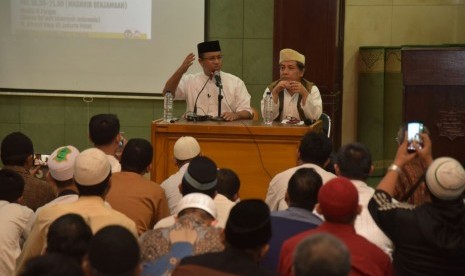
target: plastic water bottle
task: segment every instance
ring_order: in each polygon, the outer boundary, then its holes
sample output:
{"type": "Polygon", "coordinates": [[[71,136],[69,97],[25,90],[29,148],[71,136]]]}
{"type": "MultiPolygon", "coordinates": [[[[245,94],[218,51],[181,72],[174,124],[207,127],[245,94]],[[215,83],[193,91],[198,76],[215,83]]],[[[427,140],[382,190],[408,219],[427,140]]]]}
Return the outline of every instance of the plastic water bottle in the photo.
{"type": "Polygon", "coordinates": [[[163,115],[164,122],[170,122],[173,118],[173,96],[171,92],[170,91],[166,91],[164,98],[164,117],[163,115]]]}
{"type": "Polygon", "coordinates": [[[267,92],[264,101],[264,124],[269,125],[271,125],[273,121],[273,102],[271,92],[269,92],[271,91],[267,92]]]}

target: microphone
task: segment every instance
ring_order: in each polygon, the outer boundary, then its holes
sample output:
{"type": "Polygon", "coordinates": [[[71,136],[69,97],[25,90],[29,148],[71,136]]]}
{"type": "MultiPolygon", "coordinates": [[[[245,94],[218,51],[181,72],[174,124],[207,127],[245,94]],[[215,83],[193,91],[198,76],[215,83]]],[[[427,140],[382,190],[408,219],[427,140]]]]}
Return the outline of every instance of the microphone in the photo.
{"type": "Polygon", "coordinates": [[[194,106],[193,112],[196,116],[197,114],[197,105],[198,99],[200,95],[204,90],[204,89],[206,86],[208,82],[209,81],[212,74],[211,72],[209,79],[208,77],[207,80],[204,84],[202,88],[198,94],[195,101],[194,106]]]}
{"type": "Polygon", "coordinates": [[[215,83],[217,87],[221,88],[220,89],[224,88],[222,87],[222,83],[220,75],[220,71],[215,71],[214,73],[214,77],[216,81],[216,83],[215,83]]]}

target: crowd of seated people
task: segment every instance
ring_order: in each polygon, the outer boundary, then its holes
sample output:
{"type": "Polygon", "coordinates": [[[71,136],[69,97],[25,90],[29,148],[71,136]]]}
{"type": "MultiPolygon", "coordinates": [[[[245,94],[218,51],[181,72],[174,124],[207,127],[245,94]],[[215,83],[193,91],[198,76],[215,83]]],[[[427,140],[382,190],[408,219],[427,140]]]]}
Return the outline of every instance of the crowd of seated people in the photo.
{"type": "Polygon", "coordinates": [[[333,150],[331,140],[323,133],[309,132],[302,137],[297,154],[297,165],[279,173],[270,179],[268,191],[261,199],[239,198],[240,178],[232,169],[218,167],[215,161],[201,153],[200,145],[194,137],[181,137],[174,145],[173,157],[180,170],[160,185],[150,180],[145,174],[151,170],[153,148],[148,141],[138,138],[128,139],[120,155],[115,155],[120,139],[118,117],[112,114],[98,114],[89,123],[95,147],[79,150],[71,145],[59,146],[51,154],[48,161],[49,169],[44,181],[36,179],[32,157],[34,152],[32,140],[21,132],[12,132],[1,140],[1,159],[4,165],[0,172],[0,275],[207,275],[465,275],[465,207],[462,195],[465,188],[465,170],[457,160],[446,156],[433,159],[431,141],[427,133],[420,133],[424,143],[413,152],[407,151],[407,140],[402,135],[393,163],[375,189],[365,184],[373,169],[370,150],[361,143],[348,143],[335,151],[334,160],[329,160],[333,150]],[[413,205],[397,197],[406,167],[413,162],[420,162],[425,169],[422,192],[428,199],[413,205]],[[111,134],[104,139],[99,126],[111,134]],[[332,163],[334,174],[325,169],[332,163]]]}

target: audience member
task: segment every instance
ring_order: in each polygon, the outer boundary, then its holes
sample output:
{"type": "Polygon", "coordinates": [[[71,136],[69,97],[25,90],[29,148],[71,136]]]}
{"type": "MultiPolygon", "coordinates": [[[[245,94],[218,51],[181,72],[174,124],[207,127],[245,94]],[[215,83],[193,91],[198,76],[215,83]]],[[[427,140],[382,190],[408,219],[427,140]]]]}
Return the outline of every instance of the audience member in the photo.
{"type": "Polygon", "coordinates": [[[299,168],[290,178],[285,197],[285,201],[289,207],[285,210],[279,211],[274,211],[271,213],[272,219],[277,218],[281,218],[309,223],[314,225],[318,225],[322,223],[321,218],[313,213],[314,208],[318,201],[318,192],[323,184],[322,179],[315,169],[311,168],[299,168]]]}
{"type": "Polygon", "coordinates": [[[137,236],[137,230],[134,222],[123,214],[108,207],[105,203],[104,198],[110,186],[111,170],[110,164],[107,157],[104,152],[96,148],[91,148],[80,153],[75,160],[74,171],[74,177],[80,196],[77,201],[65,204],[61,204],[42,209],[33,225],[31,233],[26,242],[23,250],[18,260],[20,269],[26,260],[40,254],[44,251],[46,234],[51,223],[57,218],[65,214],[71,213],[75,213],[82,216],[89,225],[94,233],[105,226],[114,224],[124,226],[137,236]]]}
{"type": "Polygon", "coordinates": [[[74,259],[80,266],[87,251],[89,242],[93,235],[90,227],[89,226],[80,215],[70,213],[57,218],[50,226],[47,235],[46,255],[47,254],[55,253],[64,255],[74,259]]]}
{"type": "Polygon", "coordinates": [[[136,237],[127,228],[117,225],[109,225],[99,230],[90,241],[88,253],[84,260],[83,266],[86,276],[101,276],[110,275],[133,276],[137,276],[141,274],[140,257],[140,250],[136,237]]]}
{"type": "MultiPolygon", "coordinates": [[[[417,156],[401,167],[402,173],[399,178],[395,187],[393,198],[400,202],[405,202],[414,205],[419,205],[426,202],[430,202],[429,194],[427,191],[425,180],[425,175],[428,165],[418,156],[417,156]]],[[[399,146],[404,139],[405,132],[407,131],[407,125],[405,124],[399,128],[396,139],[399,146]]],[[[429,134],[429,130],[425,127],[424,132],[429,134]]]]}
{"type": "Polygon", "coordinates": [[[465,171],[458,161],[449,157],[438,158],[433,161],[430,137],[426,134],[420,134],[424,142],[423,148],[416,147],[416,152],[410,154],[407,150],[407,139],[405,139],[398,149],[393,163],[379,185],[373,197],[369,203],[369,211],[378,225],[394,243],[393,262],[395,275],[465,275],[465,206],[463,201],[462,194],[465,189],[465,171]],[[392,197],[403,166],[418,156],[428,167],[426,174],[426,183],[431,202],[425,203],[416,207],[392,201],[392,197]]]}
{"type": "Polygon", "coordinates": [[[119,120],[116,115],[112,114],[99,114],[92,116],[89,122],[89,137],[91,141],[95,147],[101,150],[106,154],[111,166],[112,173],[121,171],[121,166],[118,159],[116,158],[116,154],[119,148],[120,142],[124,140],[120,132],[120,124],[119,120]]]}
{"type": "Polygon", "coordinates": [[[178,212],[175,224],[169,227],[150,230],[140,237],[140,242],[142,255],[143,271],[143,275],[169,275],[183,257],[202,254],[210,252],[218,252],[224,249],[221,237],[221,229],[214,227],[217,215],[215,204],[209,196],[199,193],[192,193],[183,197],[178,205],[178,212]]]}
{"type": "Polygon", "coordinates": [[[252,113],[250,103],[251,97],[247,90],[243,81],[234,75],[221,71],[222,67],[222,55],[219,40],[203,42],[197,45],[198,53],[198,61],[204,72],[193,74],[185,74],[194,61],[196,56],[192,53],[188,54],[181,65],[167,81],[163,90],[163,95],[168,91],[172,92],[175,100],[186,100],[187,111],[193,111],[200,110],[199,114],[213,116],[218,116],[218,96],[220,88],[223,97],[221,103],[221,116],[224,120],[229,121],[245,119],[252,119],[252,113]]]}
{"type": "Polygon", "coordinates": [[[293,257],[293,270],[294,276],[345,276],[349,275],[351,262],[350,257],[350,253],[348,249],[342,241],[330,234],[324,233],[316,234],[304,239],[297,247],[293,257]]]}
{"type": "Polygon", "coordinates": [[[179,186],[186,171],[190,161],[194,158],[200,155],[201,150],[200,146],[195,138],[190,136],[184,136],[179,138],[176,142],[174,146],[173,152],[176,165],[179,169],[176,173],[172,175],[162,182],[160,186],[164,189],[171,215],[174,215],[176,211],[176,207],[178,203],[181,199],[182,195],[179,189],[179,186]]]}
{"type": "Polygon", "coordinates": [[[49,158],[47,163],[49,170],[46,176],[46,181],[56,189],[57,193],[57,197],[53,200],[43,206],[38,208],[31,219],[28,221],[27,234],[29,234],[38,214],[45,207],[76,201],[79,197],[77,188],[74,182],[74,166],[75,160],[80,151],[76,148],[70,145],[60,147],[53,151],[49,158]]]}
{"type": "Polygon", "coordinates": [[[270,243],[270,249],[263,259],[261,265],[268,268],[273,271],[277,271],[280,251],[284,241],[297,234],[306,230],[315,228],[322,223],[321,218],[314,214],[313,210],[317,202],[318,192],[322,184],[322,180],[319,174],[312,168],[300,168],[290,178],[285,198],[287,203],[291,207],[282,211],[275,211],[271,213],[271,221],[273,230],[273,234],[270,243]]]}
{"type": "Polygon", "coordinates": [[[278,174],[271,180],[265,200],[271,211],[284,210],[288,208],[287,204],[285,201],[285,195],[289,180],[296,170],[303,168],[313,168],[321,176],[324,183],[335,177],[335,175],[323,169],[329,161],[329,157],[332,151],[332,142],[327,136],[322,133],[318,133],[311,131],[303,136],[301,140],[297,154],[297,166],[286,170],[278,174]]]}
{"type": "Polygon", "coordinates": [[[226,247],[224,251],[215,253],[209,253],[201,255],[188,257],[182,259],[178,267],[185,270],[190,269],[189,274],[196,275],[198,266],[209,268],[224,273],[229,273],[239,275],[274,275],[272,272],[260,267],[259,263],[268,250],[268,243],[272,235],[269,207],[261,200],[255,199],[247,199],[236,204],[231,210],[224,233],[224,238],[226,247]]]}
{"type": "Polygon", "coordinates": [[[156,183],[144,177],[144,174],[150,171],[153,154],[153,149],[150,143],[143,139],[130,139],[124,149],[121,158],[122,172],[112,173],[111,187],[105,199],[114,209],[119,211],[127,216],[135,222],[140,235],[146,231],[153,228],[156,222],[169,215],[169,210],[163,189],[156,183]]]}
{"type": "Polygon", "coordinates": [[[294,118],[303,121],[307,119],[313,121],[320,118],[322,111],[322,99],[317,86],[303,78],[305,71],[305,56],[292,49],[281,49],[279,58],[280,78],[269,85],[265,90],[261,104],[262,115],[264,118],[264,99],[268,92],[271,92],[273,103],[273,120],[280,122],[285,119],[289,119],[294,118]]]}
{"type": "MultiPolygon", "coordinates": [[[[199,156],[191,160],[181,182],[180,189],[181,194],[184,196],[191,193],[202,193],[208,195],[214,200],[218,215],[217,220],[218,220],[217,227],[223,228],[226,223],[227,216],[231,207],[216,200],[217,190],[216,192],[217,180],[217,168],[215,163],[207,157],[199,156]]],[[[160,221],[155,225],[154,229],[171,226],[175,223],[174,216],[170,216],[160,221]]],[[[234,203],[230,202],[232,206],[234,203]]]]}
{"type": "Polygon", "coordinates": [[[283,245],[281,252],[278,271],[280,275],[292,275],[292,261],[293,253],[298,244],[305,238],[318,233],[328,233],[333,235],[342,240],[349,249],[351,256],[351,275],[392,275],[392,267],[390,257],[378,247],[370,242],[365,238],[355,233],[354,224],[356,217],[362,211],[359,202],[358,192],[352,183],[347,178],[337,177],[324,184],[320,189],[318,196],[318,203],[316,207],[317,212],[323,215],[325,220],[320,226],[314,229],[303,232],[287,240],[283,245]]]}
{"type": "Polygon", "coordinates": [[[2,169],[0,172],[0,275],[13,275],[16,267],[16,258],[19,256],[21,249],[20,245],[24,236],[25,229],[28,221],[34,212],[27,207],[20,205],[25,184],[23,178],[16,172],[6,169],[2,169]]]}
{"type": "Polygon", "coordinates": [[[2,140],[0,152],[1,158],[5,169],[9,169],[16,172],[21,175],[25,183],[22,204],[28,207],[34,211],[38,208],[49,202],[55,198],[55,192],[53,188],[44,181],[40,180],[33,175],[30,171],[33,167],[34,152],[32,140],[24,134],[20,132],[13,132],[8,135],[2,140]]]}
{"type": "Polygon", "coordinates": [[[218,179],[216,188],[217,192],[216,196],[214,197],[214,201],[218,211],[218,217],[225,219],[223,224],[223,220],[219,227],[224,228],[227,219],[229,215],[231,209],[236,203],[239,199],[240,182],[239,178],[235,172],[229,169],[219,169],[217,172],[218,179]]]}
{"type": "Polygon", "coordinates": [[[226,197],[229,201],[236,202],[240,200],[239,194],[240,186],[240,180],[237,174],[233,170],[226,168],[222,168],[218,170],[218,176],[217,191],[219,195],[226,197]]]}
{"type": "Polygon", "coordinates": [[[357,190],[359,197],[359,203],[362,207],[362,211],[355,221],[355,229],[358,234],[364,237],[379,247],[389,255],[392,255],[392,243],[375,223],[368,210],[368,203],[373,195],[375,190],[366,184],[366,181],[374,169],[372,163],[371,154],[368,148],[364,145],[360,143],[350,143],[340,148],[337,154],[335,166],[336,175],[348,178],[354,185],[357,190]]]}
{"type": "Polygon", "coordinates": [[[77,263],[70,257],[55,253],[51,253],[35,257],[29,260],[25,265],[23,270],[17,275],[22,276],[85,276],[84,272],[80,264],[77,263]]]}

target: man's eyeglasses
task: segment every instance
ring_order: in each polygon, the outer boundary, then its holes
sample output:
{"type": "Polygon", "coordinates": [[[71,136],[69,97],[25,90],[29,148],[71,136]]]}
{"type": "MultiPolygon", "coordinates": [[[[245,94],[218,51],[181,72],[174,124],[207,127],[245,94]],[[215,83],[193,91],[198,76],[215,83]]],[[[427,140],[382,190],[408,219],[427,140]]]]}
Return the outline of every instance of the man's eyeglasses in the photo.
{"type": "Polygon", "coordinates": [[[212,61],[219,60],[220,62],[223,58],[223,55],[217,55],[219,56],[206,57],[202,58],[203,60],[212,61]]]}

